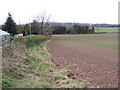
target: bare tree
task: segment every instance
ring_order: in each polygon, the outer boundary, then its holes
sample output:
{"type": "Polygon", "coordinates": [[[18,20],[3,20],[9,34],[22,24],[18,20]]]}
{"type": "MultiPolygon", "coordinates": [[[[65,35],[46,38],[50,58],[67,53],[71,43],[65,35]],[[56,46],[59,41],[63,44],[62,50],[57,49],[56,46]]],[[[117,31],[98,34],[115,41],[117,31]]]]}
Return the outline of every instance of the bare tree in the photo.
{"type": "Polygon", "coordinates": [[[39,13],[36,17],[35,15],[35,19],[38,23],[39,21],[39,34],[42,34],[43,36],[44,32],[46,32],[46,31],[49,26],[49,22],[51,15],[49,14],[48,16],[45,11],[41,13],[39,13]]]}

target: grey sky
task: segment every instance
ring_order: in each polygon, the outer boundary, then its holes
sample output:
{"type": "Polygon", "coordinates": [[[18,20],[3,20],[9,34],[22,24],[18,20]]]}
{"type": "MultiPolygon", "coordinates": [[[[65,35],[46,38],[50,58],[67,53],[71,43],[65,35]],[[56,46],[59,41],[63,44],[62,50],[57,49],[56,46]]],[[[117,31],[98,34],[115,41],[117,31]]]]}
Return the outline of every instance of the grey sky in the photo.
{"type": "Polygon", "coordinates": [[[2,0],[1,2],[0,9],[1,13],[0,14],[0,24],[2,24],[5,22],[8,15],[8,12],[11,12],[11,14],[16,23],[19,23],[20,20],[20,23],[28,23],[28,22],[33,20],[33,17],[39,13],[44,11],[48,14],[51,14],[51,21],[60,22],[71,22],[88,23],[102,23],[117,24],[118,22],[118,1],[120,0],[2,0]]]}

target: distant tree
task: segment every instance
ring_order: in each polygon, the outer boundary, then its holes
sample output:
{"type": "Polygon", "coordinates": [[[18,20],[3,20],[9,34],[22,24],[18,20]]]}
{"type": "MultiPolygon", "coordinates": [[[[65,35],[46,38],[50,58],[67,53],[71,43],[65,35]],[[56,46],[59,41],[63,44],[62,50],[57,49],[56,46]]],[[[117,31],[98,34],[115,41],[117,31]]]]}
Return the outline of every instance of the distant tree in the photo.
{"type": "Polygon", "coordinates": [[[73,25],[73,28],[75,32],[75,34],[78,34],[79,30],[79,25],[73,25]]]}
{"type": "Polygon", "coordinates": [[[50,16],[52,15],[48,15],[44,12],[41,13],[35,17],[35,19],[38,23],[39,21],[39,34],[43,34],[42,35],[47,31],[46,29],[48,28],[49,24],[50,16]]]}
{"type": "Polygon", "coordinates": [[[92,33],[96,32],[95,31],[94,26],[92,26],[92,33]]]}
{"type": "Polygon", "coordinates": [[[56,26],[54,32],[53,30],[53,34],[66,34],[66,27],[64,26],[56,26]]]}
{"type": "Polygon", "coordinates": [[[24,25],[16,25],[17,33],[19,34],[23,33],[21,34],[26,35],[27,31],[25,29],[24,25]]]}
{"type": "Polygon", "coordinates": [[[36,21],[36,20],[33,20],[32,24],[31,22],[31,33],[34,34],[39,34],[40,33],[39,30],[40,26],[39,28],[39,22],[36,21]]]}
{"type": "Polygon", "coordinates": [[[57,24],[56,26],[56,24],[52,24],[51,26],[50,24],[49,33],[49,34],[53,34],[53,33],[56,29],[57,24]]]}
{"type": "Polygon", "coordinates": [[[73,25],[73,29],[75,30],[75,34],[78,34],[87,33],[88,27],[86,26],[87,27],[78,25],[73,25]]]}
{"type": "Polygon", "coordinates": [[[73,29],[72,25],[68,25],[67,27],[66,25],[66,33],[68,34],[72,34],[73,29]]]}
{"type": "Polygon", "coordinates": [[[16,34],[17,32],[16,28],[16,24],[12,18],[11,14],[9,13],[8,12],[8,17],[5,23],[6,24],[2,26],[2,28],[5,32],[6,31],[12,35],[16,34]]]}
{"type": "Polygon", "coordinates": [[[24,27],[25,31],[26,31],[25,35],[30,34],[29,25],[30,24],[25,24],[24,27]]]}
{"type": "Polygon", "coordinates": [[[89,33],[89,26],[85,26],[85,31],[84,29],[85,32],[83,33],[87,33],[85,34],[89,33]]]}

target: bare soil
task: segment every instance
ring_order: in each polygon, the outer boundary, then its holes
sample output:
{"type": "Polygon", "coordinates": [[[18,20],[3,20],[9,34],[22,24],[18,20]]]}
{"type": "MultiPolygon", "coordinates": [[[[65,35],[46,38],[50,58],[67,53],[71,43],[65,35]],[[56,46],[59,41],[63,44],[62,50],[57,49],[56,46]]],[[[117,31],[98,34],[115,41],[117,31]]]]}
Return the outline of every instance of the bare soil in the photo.
{"type": "Polygon", "coordinates": [[[93,46],[86,45],[79,42],[75,42],[61,37],[63,36],[54,36],[54,39],[48,44],[47,49],[49,53],[50,53],[55,63],[59,65],[66,66],[70,66],[74,65],[77,66],[77,70],[73,71],[75,70],[71,71],[76,74],[76,76],[84,79],[90,82],[92,84],[88,87],[93,88],[117,88],[118,86],[118,50],[116,49],[108,48],[93,46]]]}

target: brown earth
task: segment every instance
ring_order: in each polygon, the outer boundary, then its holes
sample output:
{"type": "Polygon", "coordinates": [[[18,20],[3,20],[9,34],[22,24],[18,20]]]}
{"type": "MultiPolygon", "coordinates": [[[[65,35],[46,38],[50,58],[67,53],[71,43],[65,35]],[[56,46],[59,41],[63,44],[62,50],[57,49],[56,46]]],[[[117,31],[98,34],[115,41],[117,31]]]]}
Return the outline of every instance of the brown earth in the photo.
{"type": "Polygon", "coordinates": [[[60,36],[54,36],[54,39],[48,44],[47,49],[48,51],[51,55],[55,63],[59,65],[66,66],[70,66],[74,65],[77,66],[77,69],[72,71],[77,74],[75,75],[86,80],[90,82],[91,84],[90,88],[117,88],[118,86],[118,50],[116,49],[108,48],[93,46],[86,45],[79,42],[75,42],[75,41],[68,40],[60,36]]]}

